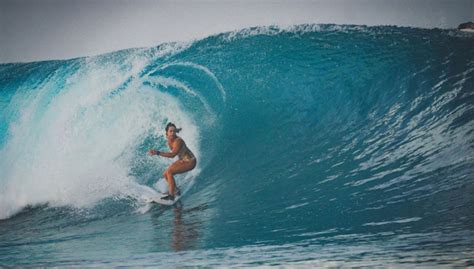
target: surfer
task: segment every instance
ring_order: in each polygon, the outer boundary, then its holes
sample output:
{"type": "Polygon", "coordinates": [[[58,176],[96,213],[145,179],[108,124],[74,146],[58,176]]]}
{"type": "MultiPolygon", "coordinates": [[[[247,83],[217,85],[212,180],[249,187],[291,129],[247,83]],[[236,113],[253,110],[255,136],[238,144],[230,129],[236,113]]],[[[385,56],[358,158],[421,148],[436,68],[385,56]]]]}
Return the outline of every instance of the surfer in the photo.
{"type": "Polygon", "coordinates": [[[190,171],[195,168],[197,161],[193,153],[189,149],[186,145],[183,139],[176,134],[182,129],[177,127],[171,122],[166,125],[165,132],[166,130],[166,137],[168,141],[168,145],[171,150],[170,152],[161,152],[157,150],[153,149],[149,150],[149,155],[158,155],[164,157],[173,158],[177,155],[179,159],[170,165],[166,170],[163,175],[167,181],[169,186],[169,194],[161,199],[168,200],[174,200],[176,195],[180,195],[179,190],[176,191],[176,186],[174,178],[174,175],[179,174],[190,171]]]}

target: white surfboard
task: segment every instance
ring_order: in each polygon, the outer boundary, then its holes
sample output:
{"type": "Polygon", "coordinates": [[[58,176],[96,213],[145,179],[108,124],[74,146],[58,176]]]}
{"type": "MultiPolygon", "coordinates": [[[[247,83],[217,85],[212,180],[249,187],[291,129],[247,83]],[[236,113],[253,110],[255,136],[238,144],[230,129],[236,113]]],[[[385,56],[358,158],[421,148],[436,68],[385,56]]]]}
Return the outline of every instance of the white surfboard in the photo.
{"type": "Polygon", "coordinates": [[[144,200],[148,203],[156,203],[170,206],[175,204],[190,188],[193,184],[193,176],[188,177],[183,179],[176,179],[176,187],[180,189],[181,193],[180,195],[175,196],[173,200],[161,199],[168,195],[167,192],[168,190],[166,180],[161,179],[155,183],[153,187],[157,191],[155,195],[150,195],[144,200]]]}
{"type": "Polygon", "coordinates": [[[154,196],[148,197],[146,198],[146,202],[149,203],[156,203],[169,206],[173,205],[180,199],[182,195],[178,195],[174,197],[174,200],[168,200],[162,199],[168,195],[169,194],[157,193],[159,194],[154,196]]]}

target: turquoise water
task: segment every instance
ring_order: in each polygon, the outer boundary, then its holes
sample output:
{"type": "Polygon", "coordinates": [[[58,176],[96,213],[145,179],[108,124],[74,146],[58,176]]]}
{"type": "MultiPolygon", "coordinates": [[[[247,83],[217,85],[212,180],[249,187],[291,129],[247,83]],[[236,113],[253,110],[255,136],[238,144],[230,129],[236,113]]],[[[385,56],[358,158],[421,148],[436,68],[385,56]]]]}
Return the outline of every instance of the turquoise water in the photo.
{"type": "Polygon", "coordinates": [[[132,49],[96,56],[60,61],[1,64],[0,72],[0,265],[51,266],[244,266],[277,265],[301,267],[336,266],[450,267],[474,265],[474,39],[472,35],[451,30],[327,25],[300,25],[287,28],[260,27],[225,33],[188,43],[170,43],[151,48],[132,49]],[[176,207],[154,206],[147,209],[141,198],[144,186],[153,186],[170,163],[168,159],[150,157],[146,153],[149,148],[167,149],[163,128],[169,120],[184,128],[180,134],[198,158],[198,167],[190,173],[194,183],[176,207]]]}

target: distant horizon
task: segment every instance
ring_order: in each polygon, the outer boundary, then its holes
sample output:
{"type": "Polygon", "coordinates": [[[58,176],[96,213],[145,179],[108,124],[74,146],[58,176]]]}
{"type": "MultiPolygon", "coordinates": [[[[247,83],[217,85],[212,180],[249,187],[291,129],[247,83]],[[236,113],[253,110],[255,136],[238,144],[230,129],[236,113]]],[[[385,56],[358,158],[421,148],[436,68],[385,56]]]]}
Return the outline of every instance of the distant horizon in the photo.
{"type": "Polygon", "coordinates": [[[309,24],[325,24],[382,26],[387,25],[404,27],[453,29],[462,23],[474,20],[474,0],[461,0],[456,2],[448,0],[420,0],[415,2],[408,0],[383,1],[375,0],[337,0],[333,1],[319,0],[301,0],[289,1],[285,0],[267,1],[232,0],[216,1],[195,1],[111,0],[100,1],[88,0],[83,1],[77,0],[0,0],[0,63],[28,62],[50,60],[59,60],[98,55],[131,48],[153,47],[165,43],[190,41],[221,33],[252,27],[277,25],[282,26],[309,24]]]}

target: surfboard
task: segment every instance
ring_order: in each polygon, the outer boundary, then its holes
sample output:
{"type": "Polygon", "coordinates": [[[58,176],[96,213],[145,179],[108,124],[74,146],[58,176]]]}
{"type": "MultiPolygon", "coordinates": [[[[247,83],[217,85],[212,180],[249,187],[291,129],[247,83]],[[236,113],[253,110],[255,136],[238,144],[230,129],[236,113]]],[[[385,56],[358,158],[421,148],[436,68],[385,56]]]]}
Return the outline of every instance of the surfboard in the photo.
{"type": "Polygon", "coordinates": [[[173,205],[180,199],[182,195],[179,195],[175,196],[174,200],[169,200],[161,199],[167,196],[167,194],[161,193],[156,194],[158,195],[148,197],[146,198],[146,202],[149,203],[156,203],[169,206],[173,205]]]}
{"type": "Polygon", "coordinates": [[[145,200],[148,203],[153,203],[170,206],[173,205],[180,200],[181,196],[183,196],[190,188],[193,184],[193,176],[189,176],[185,178],[176,178],[176,187],[181,190],[181,194],[176,196],[175,196],[174,200],[167,200],[161,199],[168,195],[168,185],[164,179],[158,180],[153,186],[155,193],[146,197],[145,200]]]}

